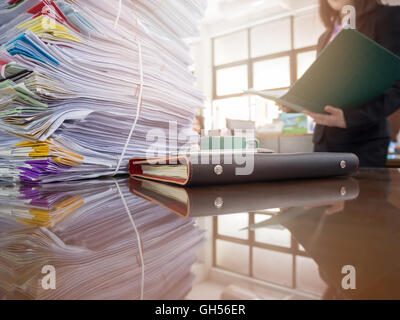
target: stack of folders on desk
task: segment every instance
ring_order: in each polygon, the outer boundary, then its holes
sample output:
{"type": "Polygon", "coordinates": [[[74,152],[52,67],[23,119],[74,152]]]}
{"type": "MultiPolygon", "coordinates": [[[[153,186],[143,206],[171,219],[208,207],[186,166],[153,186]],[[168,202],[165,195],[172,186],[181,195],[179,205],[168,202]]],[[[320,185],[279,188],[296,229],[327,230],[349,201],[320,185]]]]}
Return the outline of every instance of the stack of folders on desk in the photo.
{"type": "MultiPolygon", "coordinates": [[[[195,225],[193,219],[182,219],[168,211],[131,194],[127,179],[109,180],[107,179],[84,183],[56,183],[50,188],[43,186],[33,187],[29,192],[25,189],[14,190],[15,198],[20,198],[20,207],[42,208],[46,204],[57,208],[57,204],[76,197],[81,198],[78,206],[49,227],[35,226],[30,223],[17,223],[15,218],[2,214],[0,220],[0,298],[60,299],[182,299],[191,289],[194,278],[191,269],[197,259],[196,254],[204,239],[204,234],[195,225]],[[46,265],[55,266],[57,279],[55,290],[44,290],[41,284],[42,268],[46,265]],[[130,212],[126,210],[123,198],[130,212]]],[[[16,214],[19,207],[15,206],[16,214]]]]}
{"type": "Polygon", "coordinates": [[[0,179],[36,183],[82,179],[127,172],[128,158],[144,155],[153,148],[159,153],[175,150],[182,144],[175,136],[168,135],[170,122],[176,123],[177,132],[191,132],[191,125],[197,109],[202,107],[203,95],[192,86],[195,80],[188,68],[192,62],[184,39],[196,36],[198,32],[197,26],[205,11],[206,0],[189,1],[185,0],[168,1],[150,0],[72,0],[26,0],[22,1],[2,1],[0,5],[0,179]],[[166,141],[146,139],[151,128],[163,132],[166,141]]]}

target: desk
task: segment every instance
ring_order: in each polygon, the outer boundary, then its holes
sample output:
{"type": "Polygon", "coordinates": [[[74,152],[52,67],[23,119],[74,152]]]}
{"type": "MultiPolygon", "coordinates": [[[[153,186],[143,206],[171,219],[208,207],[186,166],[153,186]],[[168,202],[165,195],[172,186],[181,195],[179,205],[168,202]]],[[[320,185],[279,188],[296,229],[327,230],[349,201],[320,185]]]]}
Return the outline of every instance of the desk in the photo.
{"type": "Polygon", "coordinates": [[[391,159],[387,161],[387,167],[390,168],[400,168],[400,159],[391,159]]]}
{"type": "Polygon", "coordinates": [[[218,299],[222,298],[239,299],[315,299],[400,298],[400,172],[394,169],[370,170],[364,169],[352,178],[265,183],[243,186],[208,187],[203,190],[203,202],[192,205],[187,215],[179,215],[167,209],[168,205],[135,194],[129,178],[106,179],[31,187],[10,186],[0,185],[0,271],[0,299],[72,299],[218,299]],[[43,265],[53,265],[57,271],[56,290],[44,290],[41,286],[43,265]],[[342,289],[343,266],[353,266],[356,273],[356,290],[342,289]]]}

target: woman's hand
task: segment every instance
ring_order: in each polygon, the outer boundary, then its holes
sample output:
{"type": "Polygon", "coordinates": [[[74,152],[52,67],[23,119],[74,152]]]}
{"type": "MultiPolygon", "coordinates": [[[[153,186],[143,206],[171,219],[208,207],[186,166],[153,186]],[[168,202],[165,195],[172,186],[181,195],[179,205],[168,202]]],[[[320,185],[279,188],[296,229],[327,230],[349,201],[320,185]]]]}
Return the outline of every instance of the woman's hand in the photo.
{"type": "Polygon", "coordinates": [[[328,114],[327,115],[323,114],[315,113],[308,110],[304,110],[303,113],[313,118],[317,124],[318,124],[330,127],[336,127],[345,129],[347,126],[343,111],[343,110],[331,106],[327,106],[326,105],[325,110],[328,114]]]}

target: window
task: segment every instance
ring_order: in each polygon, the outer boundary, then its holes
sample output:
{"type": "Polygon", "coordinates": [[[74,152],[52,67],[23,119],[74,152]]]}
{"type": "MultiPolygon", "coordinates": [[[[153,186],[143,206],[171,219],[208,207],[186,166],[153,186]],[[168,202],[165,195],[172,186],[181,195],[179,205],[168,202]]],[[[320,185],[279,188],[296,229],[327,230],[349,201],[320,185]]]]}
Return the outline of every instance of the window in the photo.
{"type": "Polygon", "coordinates": [[[238,259],[238,257],[245,257],[249,255],[249,246],[229,241],[220,240],[216,240],[216,249],[217,253],[216,265],[222,268],[241,274],[248,275],[249,264],[249,260],[244,258],[238,259]]]}
{"type": "Polygon", "coordinates": [[[244,60],[248,58],[248,41],[247,39],[248,35],[247,31],[243,31],[226,36],[219,38],[214,39],[214,65],[217,66],[237,61],[244,60]]]}
{"type": "Polygon", "coordinates": [[[314,260],[308,256],[303,247],[297,242],[288,229],[278,225],[258,228],[254,230],[248,230],[248,226],[260,223],[276,215],[273,210],[264,211],[214,217],[213,222],[213,266],[217,268],[269,283],[273,283],[282,287],[298,290],[302,292],[320,296],[326,291],[326,285],[320,276],[318,266],[314,260]]]}
{"type": "Polygon", "coordinates": [[[291,48],[291,22],[289,17],[285,19],[279,20],[259,26],[255,27],[251,29],[251,57],[254,58],[276,53],[284,51],[289,51],[291,48]]]}
{"type": "Polygon", "coordinates": [[[268,100],[258,96],[250,96],[251,109],[250,109],[254,117],[257,121],[256,122],[257,126],[263,126],[273,122],[273,120],[278,118],[280,113],[274,101],[268,100]]]}
{"type": "Polygon", "coordinates": [[[235,119],[250,120],[251,116],[250,111],[248,107],[250,96],[240,96],[231,98],[214,100],[213,104],[214,112],[214,126],[217,128],[224,128],[226,125],[226,119],[235,119]]]}
{"type": "Polygon", "coordinates": [[[297,49],[316,45],[318,41],[320,35],[324,32],[324,28],[322,22],[319,17],[318,11],[313,11],[294,17],[294,48],[297,49]]]}
{"type": "Polygon", "coordinates": [[[247,222],[248,224],[248,213],[225,215],[218,216],[218,234],[232,237],[240,239],[248,239],[248,230],[242,228],[248,227],[247,222]]]}
{"type": "Polygon", "coordinates": [[[291,83],[290,78],[290,59],[287,55],[287,57],[283,57],[274,59],[266,60],[254,63],[253,67],[254,79],[254,88],[258,90],[266,90],[270,89],[279,88],[290,87],[291,83]]]}
{"type": "MultiPolygon", "coordinates": [[[[291,248],[291,237],[290,233],[287,229],[276,227],[278,226],[273,226],[268,229],[268,232],[265,232],[265,229],[261,229],[255,230],[255,241],[259,243],[269,244],[284,247],[291,248]]],[[[255,214],[255,223],[260,223],[267,220],[270,216],[263,214],[255,214]]]]}
{"type": "Polygon", "coordinates": [[[217,70],[217,95],[221,96],[240,93],[247,89],[248,82],[247,77],[247,65],[239,66],[217,70]]]}
{"type": "Polygon", "coordinates": [[[293,280],[292,265],[292,257],[290,254],[278,252],[273,250],[264,249],[255,247],[253,250],[254,257],[253,272],[255,278],[269,282],[275,283],[290,288],[292,285],[293,280]]]}
{"type": "Polygon", "coordinates": [[[323,26],[316,9],[301,14],[301,15],[284,18],[249,28],[213,39],[213,94],[212,113],[215,117],[213,127],[215,129],[221,129],[226,127],[226,118],[249,120],[256,121],[256,126],[261,126],[271,122],[279,116],[278,108],[273,102],[256,99],[242,92],[249,88],[254,88],[258,90],[265,90],[289,88],[298,78],[302,76],[315,59],[316,55],[316,46],[318,38],[323,31],[323,26]]]}
{"type": "Polygon", "coordinates": [[[299,53],[297,56],[297,75],[299,79],[306,71],[316,59],[316,51],[307,51],[305,52],[299,53]]]}

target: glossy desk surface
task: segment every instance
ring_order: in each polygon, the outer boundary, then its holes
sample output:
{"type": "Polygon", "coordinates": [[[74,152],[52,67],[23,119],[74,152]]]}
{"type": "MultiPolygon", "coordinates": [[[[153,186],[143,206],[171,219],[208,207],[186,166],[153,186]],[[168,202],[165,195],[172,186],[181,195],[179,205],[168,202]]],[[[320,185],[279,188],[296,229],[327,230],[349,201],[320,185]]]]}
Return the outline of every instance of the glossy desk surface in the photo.
{"type": "Polygon", "coordinates": [[[131,180],[127,178],[105,179],[57,184],[35,187],[0,185],[0,299],[360,299],[400,299],[400,170],[363,170],[351,178],[270,183],[175,190],[131,180]]]}

